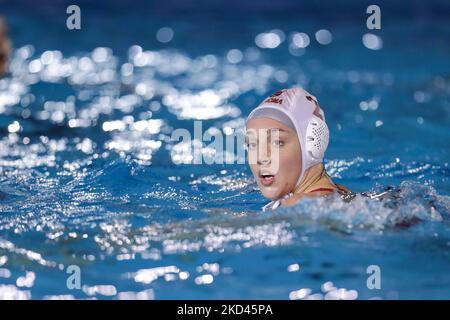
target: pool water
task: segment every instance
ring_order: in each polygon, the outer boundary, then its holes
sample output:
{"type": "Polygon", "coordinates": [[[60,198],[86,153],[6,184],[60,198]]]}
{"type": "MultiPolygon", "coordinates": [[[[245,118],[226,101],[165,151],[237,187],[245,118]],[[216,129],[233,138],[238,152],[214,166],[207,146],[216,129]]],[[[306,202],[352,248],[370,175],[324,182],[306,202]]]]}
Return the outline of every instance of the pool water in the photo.
{"type": "MultiPolygon", "coordinates": [[[[0,2],[15,47],[9,74],[0,79],[0,299],[371,299],[450,298],[450,151],[449,136],[450,114],[450,7],[446,1],[413,2],[404,8],[380,0],[383,21],[382,30],[366,30],[365,2],[350,1],[347,7],[335,8],[332,1],[310,4],[260,2],[244,5],[236,1],[218,1],[208,7],[188,2],[180,8],[170,1],[160,4],[139,2],[125,5],[115,1],[95,4],[81,2],[82,30],[67,31],[64,3],[0,2]],[[193,134],[195,120],[202,120],[203,130],[227,132],[243,128],[245,117],[254,106],[273,91],[292,86],[302,86],[319,98],[332,136],[326,156],[326,168],[332,178],[356,192],[389,193],[389,198],[380,201],[359,195],[348,204],[337,197],[308,199],[293,207],[264,213],[260,208],[269,201],[262,197],[246,164],[190,164],[181,144],[170,139],[174,129],[184,128],[193,134]],[[303,49],[293,46],[292,32],[308,33],[310,45],[303,49]],[[380,269],[380,288],[368,286],[371,265],[380,269]],[[314,36],[318,29],[329,29],[333,41],[320,45],[314,36]],[[258,47],[259,33],[270,33],[272,49],[258,47]],[[80,268],[80,288],[71,288],[72,274],[70,265],[80,268]],[[160,40],[174,37],[167,43],[158,41],[155,34],[163,26],[171,27],[160,32],[160,40]],[[381,45],[378,51],[367,48],[361,38],[368,32],[367,46],[381,45]]],[[[204,147],[205,157],[212,151],[204,147]]]]}

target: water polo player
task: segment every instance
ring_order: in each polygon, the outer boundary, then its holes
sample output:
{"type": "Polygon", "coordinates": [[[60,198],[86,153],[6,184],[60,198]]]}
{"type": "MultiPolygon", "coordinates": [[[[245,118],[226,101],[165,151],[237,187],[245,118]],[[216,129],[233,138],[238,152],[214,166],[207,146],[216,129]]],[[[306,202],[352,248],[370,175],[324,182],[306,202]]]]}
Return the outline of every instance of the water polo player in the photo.
{"type": "Polygon", "coordinates": [[[275,209],[281,205],[289,206],[294,204],[305,196],[321,196],[338,192],[342,194],[350,193],[349,188],[333,183],[323,164],[323,158],[329,142],[329,131],[325,121],[324,113],[315,97],[301,88],[292,88],[279,91],[267,98],[251,112],[247,119],[246,126],[246,141],[249,163],[252,172],[263,195],[273,201],[262,209],[275,209]]]}

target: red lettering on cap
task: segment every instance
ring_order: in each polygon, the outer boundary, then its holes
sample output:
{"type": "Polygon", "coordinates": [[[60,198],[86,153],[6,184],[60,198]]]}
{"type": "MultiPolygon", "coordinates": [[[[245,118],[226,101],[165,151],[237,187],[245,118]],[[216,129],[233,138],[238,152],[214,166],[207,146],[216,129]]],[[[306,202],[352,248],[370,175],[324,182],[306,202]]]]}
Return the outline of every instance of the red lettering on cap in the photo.
{"type": "Polygon", "coordinates": [[[282,104],[283,100],[284,99],[278,98],[285,90],[284,89],[279,91],[278,91],[273,94],[268,98],[265,101],[265,103],[271,103],[278,104],[282,104]]]}
{"type": "Polygon", "coordinates": [[[277,98],[268,98],[265,102],[265,103],[269,103],[282,104],[283,99],[277,98]]]}

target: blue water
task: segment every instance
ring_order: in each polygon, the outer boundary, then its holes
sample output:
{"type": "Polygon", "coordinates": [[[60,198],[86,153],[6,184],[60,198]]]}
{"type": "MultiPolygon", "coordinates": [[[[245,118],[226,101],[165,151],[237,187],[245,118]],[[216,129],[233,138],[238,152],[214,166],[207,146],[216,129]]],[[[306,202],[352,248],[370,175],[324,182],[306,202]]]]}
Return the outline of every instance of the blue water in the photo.
{"type": "Polygon", "coordinates": [[[349,1],[347,6],[335,7],[333,0],[314,4],[220,1],[209,4],[167,1],[160,3],[81,2],[82,30],[70,31],[65,28],[65,2],[0,1],[0,11],[7,19],[14,48],[9,74],[0,81],[0,298],[29,299],[207,299],[230,298],[281,299],[369,299],[450,298],[450,186],[449,182],[450,68],[450,7],[446,1],[414,1],[401,7],[381,0],[383,29],[369,32],[382,39],[382,49],[372,51],[362,43],[368,2],[349,1]],[[242,128],[246,114],[263,98],[274,91],[291,86],[302,86],[319,98],[332,134],[325,165],[333,179],[357,192],[381,193],[390,188],[391,199],[380,201],[358,196],[349,204],[339,198],[309,199],[292,208],[262,214],[260,209],[267,201],[260,194],[248,167],[243,164],[205,165],[173,164],[180,146],[169,138],[174,129],[186,128],[193,134],[193,121],[203,119],[203,130],[242,128]],[[274,49],[259,48],[255,42],[258,34],[275,29],[281,43],[274,49]],[[292,32],[308,33],[311,43],[303,50],[289,50],[292,32]],[[81,269],[81,289],[69,289],[67,268],[73,264],[81,269]],[[367,267],[377,265],[381,272],[381,289],[369,289],[367,267]],[[332,42],[323,46],[315,40],[315,31],[326,28],[332,35],[332,42]],[[156,32],[166,25],[175,32],[169,43],[158,42],[156,32]]]}

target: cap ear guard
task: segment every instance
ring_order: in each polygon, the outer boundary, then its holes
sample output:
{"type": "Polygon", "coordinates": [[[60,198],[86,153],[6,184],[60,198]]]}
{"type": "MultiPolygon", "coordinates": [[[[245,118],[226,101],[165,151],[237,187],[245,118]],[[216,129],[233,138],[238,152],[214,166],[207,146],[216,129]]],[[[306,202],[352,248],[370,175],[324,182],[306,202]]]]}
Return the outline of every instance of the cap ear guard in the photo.
{"type": "Polygon", "coordinates": [[[307,126],[305,140],[305,148],[308,155],[315,161],[322,161],[329,142],[329,130],[326,124],[323,120],[316,116],[312,116],[307,126]]]}

